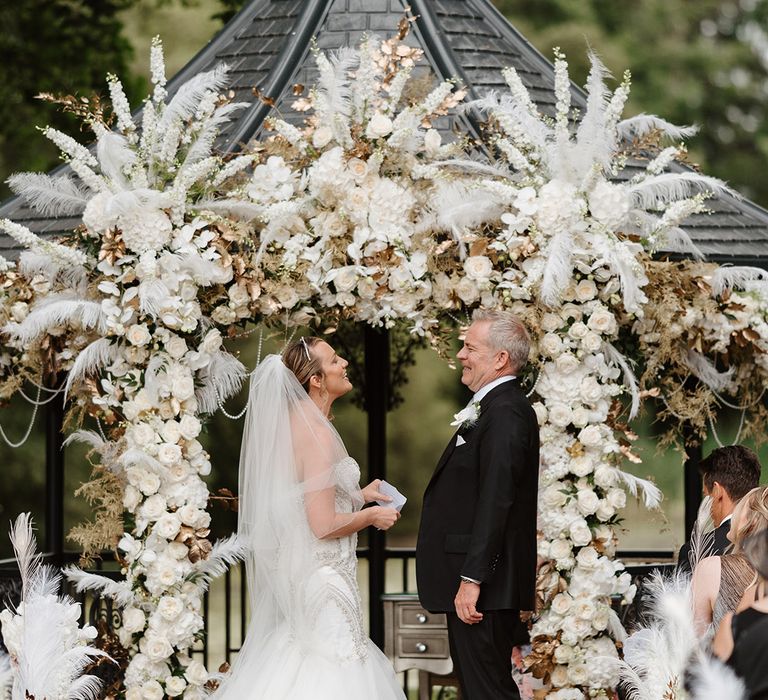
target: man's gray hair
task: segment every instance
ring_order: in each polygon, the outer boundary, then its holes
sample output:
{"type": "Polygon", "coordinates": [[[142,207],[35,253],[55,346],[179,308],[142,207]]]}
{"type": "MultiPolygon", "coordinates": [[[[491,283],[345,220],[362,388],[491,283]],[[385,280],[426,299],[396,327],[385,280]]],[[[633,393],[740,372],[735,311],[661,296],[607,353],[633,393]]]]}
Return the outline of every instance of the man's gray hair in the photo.
{"type": "Polygon", "coordinates": [[[473,312],[472,322],[490,322],[488,340],[492,349],[496,351],[506,351],[509,357],[509,362],[514,372],[518,372],[524,367],[528,360],[531,343],[529,333],[518,317],[508,311],[477,309],[473,312]]]}

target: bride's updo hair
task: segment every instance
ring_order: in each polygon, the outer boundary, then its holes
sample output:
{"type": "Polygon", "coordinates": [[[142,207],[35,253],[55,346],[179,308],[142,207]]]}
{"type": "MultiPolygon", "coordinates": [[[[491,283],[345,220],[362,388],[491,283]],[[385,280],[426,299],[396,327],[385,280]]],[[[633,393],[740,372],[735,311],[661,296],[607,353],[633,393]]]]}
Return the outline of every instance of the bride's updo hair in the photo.
{"type": "Polygon", "coordinates": [[[288,345],[282,354],[282,361],[287,368],[292,371],[304,389],[309,393],[309,380],[316,375],[324,376],[320,360],[313,351],[314,346],[323,341],[317,337],[302,337],[288,345]]]}

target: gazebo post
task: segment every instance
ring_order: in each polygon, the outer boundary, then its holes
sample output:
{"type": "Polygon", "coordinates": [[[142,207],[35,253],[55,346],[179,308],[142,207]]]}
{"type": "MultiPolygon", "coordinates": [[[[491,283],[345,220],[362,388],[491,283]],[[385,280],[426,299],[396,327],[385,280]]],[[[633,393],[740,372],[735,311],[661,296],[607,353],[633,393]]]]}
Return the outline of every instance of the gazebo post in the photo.
{"type": "MultiPolygon", "coordinates": [[[[368,436],[367,452],[368,462],[368,479],[386,479],[386,424],[389,399],[390,360],[389,353],[389,334],[387,330],[372,328],[366,324],[364,334],[365,362],[365,406],[367,414],[368,436]]],[[[383,604],[381,598],[385,591],[386,547],[385,532],[370,528],[368,533],[369,551],[369,591],[370,637],[375,644],[383,649],[384,645],[384,621],[383,604]]]]}
{"type": "Polygon", "coordinates": [[[696,437],[690,425],[686,422],[683,428],[686,456],[684,467],[684,506],[685,538],[689,540],[697,519],[698,510],[702,500],[702,479],[699,470],[699,465],[702,459],[702,444],[700,439],[696,437]]]}
{"type": "MultiPolygon", "coordinates": [[[[63,426],[65,407],[64,393],[60,392],[46,406],[46,496],[45,519],[45,542],[46,552],[51,556],[53,564],[63,564],[64,540],[64,475],[63,426]]],[[[51,389],[57,385],[57,377],[53,376],[50,381],[51,389]]]]}

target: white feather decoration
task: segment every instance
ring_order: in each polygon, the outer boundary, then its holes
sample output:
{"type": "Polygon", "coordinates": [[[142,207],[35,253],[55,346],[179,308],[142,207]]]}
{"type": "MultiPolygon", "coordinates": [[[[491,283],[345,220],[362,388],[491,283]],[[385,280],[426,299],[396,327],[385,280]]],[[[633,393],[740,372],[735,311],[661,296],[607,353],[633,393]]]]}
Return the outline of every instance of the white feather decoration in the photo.
{"type": "Polygon", "coordinates": [[[19,258],[19,270],[26,278],[31,280],[36,274],[41,274],[48,280],[52,282],[58,281],[70,288],[75,287],[79,288],[85,282],[86,270],[84,266],[74,266],[70,263],[49,254],[40,248],[23,250],[19,258]]]}
{"type": "Polygon", "coordinates": [[[213,356],[207,369],[202,375],[202,385],[196,391],[196,398],[200,407],[200,413],[212,413],[218,409],[219,404],[239,391],[247,373],[243,364],[235,356],[220,350],[213,356]]]}
{"type": "Polygon", "coordinates": [[[99,302],[68,298],[63,295],[53,295],[36,305],[25,319],[20,323],[10,323],[3,329],[20,343],[27,345],[36,340],[39,336],[60,325],[73,324],[88,330],[93,329],[102,334],[106,333],[106,320],[99,302]]]}
{"type": "Polygon", "coordinates": [[[211,580],[225,573],[227,569],[237,562],[243,560],[247,552],[247,546],[236,534],[227,538],[219,540],[215,543],[207,559],[199,561],[192,572],[187,576],[187,580],[193,582],[201,594],[208,589],[211,580]]]}
{"type": "Polygon", "coordinates": [[[70,434],[63,442],[63,446],[67,446],[74,443],[79,443],[84,444],[96,449],[100,449],[106,445],[106,443],[103,437],[94,431],[81,429],[70,434]]]}
{"type": "Polygon", "coordinates": [[[0,700],[10,700],[13,681],[13,674],[10,661],[10,657],[4,652],[0,652],[0,700]]]}
{"type": "Polygon", "coordinates": [[[135,150],[131,148],[126,138],[120,134],[110,131],[106,131],[99,136],[97,143],[97,155],[102,173],[121,189],[125,189],[129,186],[126,174],[136,162],[137,155],[135,150]]]}
{"type": "Polygon", "coordinates": [[[226,85],[228,78],[228,66],[221,64],[210,71],[199,73],[182,85],[165,108],[159,121],[157,128],[158,133],[163,134],[177,121],[185,121],[194,116],[200,102],[207,93],[218,91],[226,85]]]}
{"type": "Polygon", "coordinates": [[[748,696],[745,686],[741,679],[734,673],[732,669],[716,659],[702,656],[700,662],[693,667],[691,684],[692,700],[747,700],[748,696]]]}
{"type": "Polygon", "coordinates": [[[91,193],[81,188],[74,179],[67,175],[55,176],[38,173],[25,172],[11,175],[6,181],[12,191],[21,197],[36,211],[45,217],[54,217],[81,214],[86,205],[91,193]]]}
{"type": "Polygon", "coordinates": [[[690,137],[694,135],[698,132],[698,127],[694,126],[677,126],[657,116],[642,113],[621,121],[617,126],[620,136],[624,138],[630,138],[634,137],[641,138],[650,132],[656,130],[661,132],[672,140],[679,141],[690,137]]]}
{"type": "Polygon", "coordinates": [[[42,564],[42,557],[37,551],[37,542],[34,533],[30,513],[21,513],[11,527],[9,537],[19,569],[22,583],[22,597],[26,597],[33,583],[40,575],[42,564]]]}
{"type": "Polygon", "coordinates": [[[125,451],[118,460],[120,465],[125,469],[133,465],[137,465],[147,467],[156,473],[161,475],[166,472],[167,467],[143,450],[139,448],[132,448],[125,451]]]}
{"type": "Polygon", "coordinates": [[[157,318],[161,314],[164,304],[170,297],[170,293],[165,283],[159,279],[149,278],[141,281],[138,288],[139,309],[141,313],[157,318]]]}
{"type": "Polygon", "coordinates": [[[646,509],[653,510],[659,507],[663,499],[663,494],[659,488],[652,482],[622,470],[617,469],[617,476],[632,496],[637,498],[642,491],[644,505],[646,509]]]}
{"type": "Polygon", "coordinates": [[[612,75],[596,55],[590,51],[589,58],[591,66],[586,85],[587,93],[587,99],[586,110],[577,129],[576,142],[582,161],[591,164],[598,163],[601,168],[607,168],[610,164],[614,148],[613,140],[605,137],[605,113],[611,98],[611,93],[604,82],[612,75]]]}
{"type": "Polygon", "coordinates": [[[568,285],[572,276],[572,259],[575,245],[573,236],[567,231],[561,231],[552,236],[544,255],[545,259],[540,292],[540,298],[547,306],[555,306],[559,303],[563,291],[568,285]]]}
{"type": "Polygon", "coordinates": [[[134,601],[135,597],[127,581],[116,581],[104,576],[89,573],[72,566],[67,566],[62,571],[65,577],[76,585],[76,591],[81,593],[87,590],[98,592],[113,599],[121,607],[126,607],[134,601]]]}
{"type": "Polygon", "coordinates": [[[221,199],[217,200],[202,200],[194,204],[191,208],[196,212],[208,211],[216,214],[225,215],[230,215],[244,221],[251,221],[260,218],[264,213],[265,209],[263,205],[237,199],[221,199]]]}
{"type": "Polygon", "coordinates": [[[631,421],[637,415],[640,405],[640,394],[639,389],[635,375],[628,361],[612,344],[605,342],[603,345],[602,350],[607,360],[616,364],[622,369],[623,374],[624,384],[631,396],[631,405],[629,417],[631,421]]]}
{"type": "Polygon", "coordinates": [[[735,288],[744,288],[748,282],[761,281],[768,281],[768,271],[760,268],[747,266],[723,266],[717,268],[713,273],[710,280],[710,285],[712,289],[712,296],[719,297],[727,290],[735,288]]]}
{"type": "Polygon", "coordinates": [[[222,126],[229,121],[233,113],[250,106],[249,103],[243,102],[225,104],[217,109],[205,122],[202,128],[197,134],[187,152],[181,170],[185,170],[199,161],[209,156],[216,138],[222,126]]]}
{"type": "Polygon", "coordinates": [[[665,204],[686,198],[695,193],[710,193],[717,196],[727,194],[739,198],[740,196],[719,179],[693,172],[682,172],[678,173],[664,173],[646,178],[629,186],[629,192],[636,206],[645,209],[661,209],[665,204]]]}
{"type": "Polygon", "coordinates": [[[712,390],[716,392],[720,392],[725,391],[729,388],[734,371],[734,367],[729,368],[726,372],[719,372],[711,361],[696,350],[689,349],[685,358],[686,365],[696,377],[712,390]]]}
{"type": "Polygon", "coordinates": [[[99,338],[91,343],[78,354],[69,372],[65,386],[65,399],[68,395],[70,390],[74,383],[91,374],[105,367],[115,360],[119,353],[119,347],[108,338],[99,338]]]}
{"type": "Polygon", "coordinates": [[[316,89],[316,96],[317,110],[321,117],[322,123],[327,123],[337,134],[340,121],[345,124],[350,114],[352,106],[351,99],[351,73],[359,63],[359,55],[357,50],[349,47],[343,47],[328,56],[319,52],[316,56],[316,61],[319,71],[319,77],[316,89]]]}
{"type": "Polygon", "coordinates": [[[679,227],[674,227],[665,231],[663,236],[663,240],[659,247],[661,251],[682,253],[689,257],[699,260],[704,260],[706,255],[699,249],[685,230],[679,227]]]}

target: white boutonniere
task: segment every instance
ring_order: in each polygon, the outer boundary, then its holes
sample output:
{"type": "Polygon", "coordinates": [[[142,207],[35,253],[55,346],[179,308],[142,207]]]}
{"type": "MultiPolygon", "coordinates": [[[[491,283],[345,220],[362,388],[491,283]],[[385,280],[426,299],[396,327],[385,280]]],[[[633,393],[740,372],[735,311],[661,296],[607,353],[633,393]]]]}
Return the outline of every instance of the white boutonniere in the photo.
{"type": "Polygon", "coordinates": [[[459,430],[465,430],[474,426],[480,415],[480,403],[477,401],[472,401],[469,405],[454,415],[454,420],[450,425],[454,427],[458,427],[459,430]]]}

